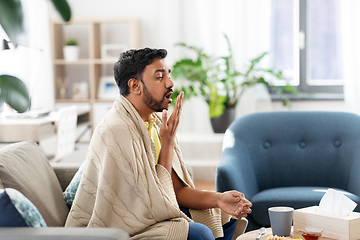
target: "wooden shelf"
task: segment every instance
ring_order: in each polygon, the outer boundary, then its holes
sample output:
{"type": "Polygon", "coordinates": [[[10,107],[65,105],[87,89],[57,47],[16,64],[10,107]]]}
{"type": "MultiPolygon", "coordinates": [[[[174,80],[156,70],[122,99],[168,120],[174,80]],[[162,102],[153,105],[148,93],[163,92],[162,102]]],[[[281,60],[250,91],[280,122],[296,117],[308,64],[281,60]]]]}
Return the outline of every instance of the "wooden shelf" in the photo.
{"type": "Polygon", "coordinates": [[[97,99],[95,100],[94,101],[94,102],[101,103],[111,103],[109,102],[113,103],[115,100],[116,99],[111,100],[101,99],[97,99]]]}
{"type": "Polygon", "coordinates": [[[99,86],[100,78],[104,76],[113,76],[113,65],[118,60],[111,56],[111,58],[102,56],[101,46],[119,44],[126,47],[126,49],[119,50],[118,56],[123,51],[127,49],[141,47],[140,30],[140,20],[135,18],[121,18],[117,19],[75,19],[68,23],[55,20],[50,21],[50,29],[53,59],[54,79],[54,94],[56,103],[72,103],[76,104],[87,103],[91,104],[91,117],[90,121],[93,129],[93,116],[97,113],[93,113],[93,105],[112,102],[115,100],[98,99],[97,96],[99,86]],[[64,58],[63,49],[64,41],[70,38],[74,38],[78,40],[79,44],[79,59],[75,61],[66,61],[64,58]],[[79,95],[79,90],[85,93],[79,95]],[[78,94],[74,99],[74,94],[78,94]],[[61,96],[60,92],[64,93],[61,96]]]}
{"type": "Polygon", "coordinates": [[[112,64],[112,65],[116,63],[117,61],[117,59],[94,59],[93,62],[95,64],[112,64]]]}
{"type": "Polygon", "coordinates": [[[87,99],[82,99],[84,100],[80,99],[79,100],[73,99],[56,99],[56,102],[59,103],[89,103],[89,100],[87,99]]]}
{"type": "Polygon", "coordinates": [[[55,59],[54,62],[54,64],[65,65],[84,64],[88,64],[92,61],[89,59],[81,59],[74,61],[67,61],[63,59],[55,59]]]}

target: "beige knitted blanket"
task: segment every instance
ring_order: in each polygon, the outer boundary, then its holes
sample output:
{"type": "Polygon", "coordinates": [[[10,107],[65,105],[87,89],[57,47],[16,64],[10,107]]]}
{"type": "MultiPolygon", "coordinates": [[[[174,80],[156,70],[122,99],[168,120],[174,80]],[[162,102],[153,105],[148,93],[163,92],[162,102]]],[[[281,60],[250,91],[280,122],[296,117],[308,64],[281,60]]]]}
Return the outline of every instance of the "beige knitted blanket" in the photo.
{"type": "MultiPolygon", "coordinates": [[[[67,227],[113,227],[123,229],[129,233],[132,239],[187,239],[188,231],[188,221],[192,221],[179,209],[172,183],[171,176],[163,166],[155,163],[156,148],[138,112],[126,98],[119,96],[112,108],[95,130],[91,140],[81,181],[65,225],[67,227]]],[[[190,210],[193,220],[207,225],[213,232],[215,238],[222,236],[222,225],[228,221],[231,217],[217,209],[208,210],[190,210]]],[[[173,160],[173,168],[183,182],[189,186],[195,187],[182,160],[180,149],[176,143],[173,160]]],[[[241,219],[238,224],[241,233],[245,230],[247,220],[241,219]]],[[[154,113],[155,123],[158,128],[162,121],[158,114],[154,113]]]]}

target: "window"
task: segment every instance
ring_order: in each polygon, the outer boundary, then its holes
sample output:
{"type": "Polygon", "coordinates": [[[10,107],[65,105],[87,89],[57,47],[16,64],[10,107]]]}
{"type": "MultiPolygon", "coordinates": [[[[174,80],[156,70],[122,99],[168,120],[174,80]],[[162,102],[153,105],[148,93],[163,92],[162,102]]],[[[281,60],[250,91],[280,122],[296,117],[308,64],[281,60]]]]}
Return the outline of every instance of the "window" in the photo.
{"type": "Polygon", "coordinates": [[[271,27],[271,34],[270,61],[273,68],[283,70],[283,74],[290,84],[296,86],[300,92],[309,93],[322,93],[343,94],[343,76],[341,60],[340,35],[339,0],[272,0],[271,27]]]}

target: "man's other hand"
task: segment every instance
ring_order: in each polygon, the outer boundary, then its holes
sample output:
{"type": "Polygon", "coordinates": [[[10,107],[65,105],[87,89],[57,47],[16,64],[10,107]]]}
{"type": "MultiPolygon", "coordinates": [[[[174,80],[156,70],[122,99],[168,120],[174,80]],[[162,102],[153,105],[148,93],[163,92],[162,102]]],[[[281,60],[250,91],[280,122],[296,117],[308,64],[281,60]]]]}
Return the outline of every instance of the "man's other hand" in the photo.
{"type": "Polygon", "coordinates": [[[228,191],[223,193],[222,193],[218,201],[218,207],[224,211],[225,212],[238,218],[245,217],[249,214],[250,214],[252,210],[251,211],[252,204],[250,201],[245,198],[244,194],[237,191],[228,191]]]}

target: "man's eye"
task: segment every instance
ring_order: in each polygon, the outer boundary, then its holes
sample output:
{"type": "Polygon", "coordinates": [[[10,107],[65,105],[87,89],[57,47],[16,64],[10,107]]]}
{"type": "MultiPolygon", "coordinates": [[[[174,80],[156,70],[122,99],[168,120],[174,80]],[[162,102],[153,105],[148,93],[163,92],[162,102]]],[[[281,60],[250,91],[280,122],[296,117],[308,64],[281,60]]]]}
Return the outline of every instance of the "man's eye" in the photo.
{"type": "Polygon", "coordinates": [[[158,77],[156,78],[158,79],[162,79],[164,77],[160,76],[158,77]]]}

